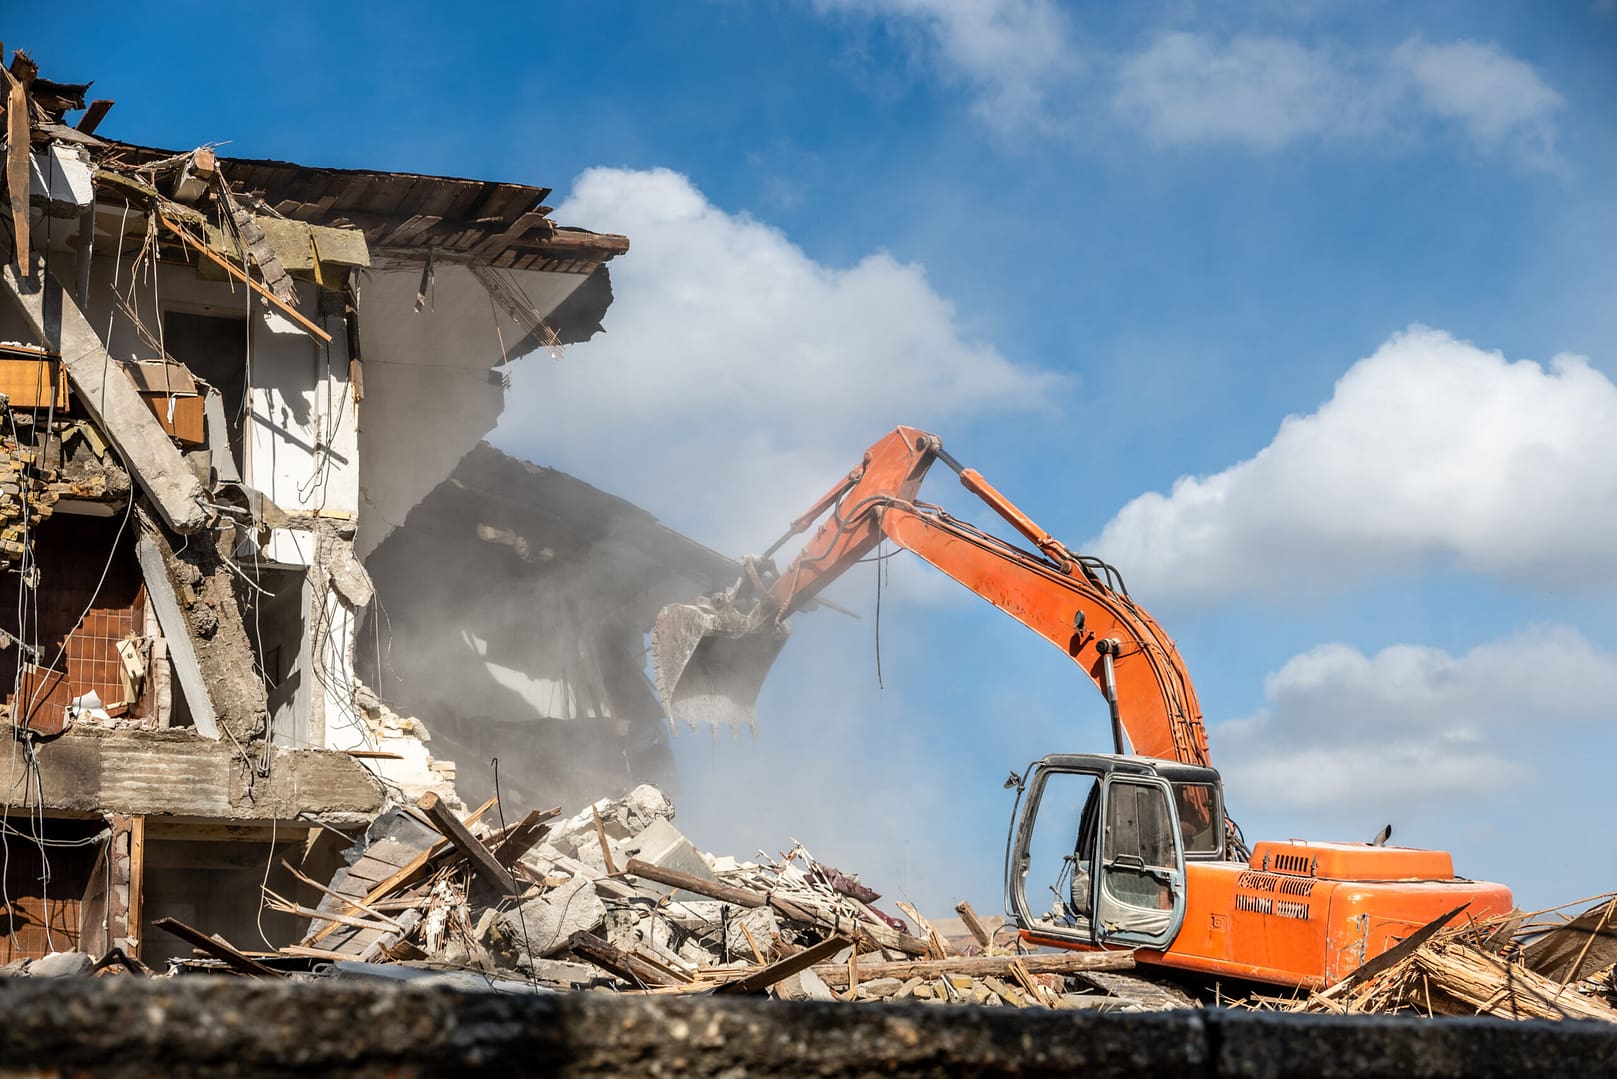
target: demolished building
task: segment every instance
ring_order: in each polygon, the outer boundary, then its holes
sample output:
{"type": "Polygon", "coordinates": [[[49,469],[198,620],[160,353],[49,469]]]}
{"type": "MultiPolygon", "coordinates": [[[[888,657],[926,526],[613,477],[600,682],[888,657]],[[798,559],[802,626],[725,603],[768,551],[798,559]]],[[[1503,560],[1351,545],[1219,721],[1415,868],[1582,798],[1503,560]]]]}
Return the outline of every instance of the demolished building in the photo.
{"type": "MultiPolygon", "coordinates": [[[[112,946],[151,961],[181,947],[146,928],[166,916],[277,944],[296,935],[299,919],[259,909],[261,886],[316,902],[282,860],[323,881],[340,851],[389,799],[454,798],[454,767],[428,755],[419,722],[401,716],[357,677],[362,624],[379,603],[367,564],[376,564],[409,638],[365,671],[376,680],[433,650],[430,617],[411,597],[425,566],[477,565],[495,552],[527,568],[523,594],[536,597],[558,583],[553,564],[582,566],[580,547],[609,539],[632,570],[611,585],[620,613],[592,630],[587,654],[560,675],[539,659],[498,660],[515,625],[431,625],[451,640],[478,640],[484,666],[566,685],[572,704],[528,711],[543,722],[595,717],[606,757],[655,771],[660,750],[645,689],[632,683],[634,621],[669,590],[709,585],[727,564],[575,480],[508,460],[481,443],[500,415],[511,362],[597,333],[612,296],[606,263],[628,250],[628,238],[555,223],[540,186],[313,166],[144,147],[97,134],[111,101],[85,102],[87,85],[50,81],[19,51],[4,71],[5,234],[0,327],[0,691],[6,729],[0,839],[5,857],[0,963],[72,947],[97,954],[112,946]],[[456,497],[478,502],[472,535],[420,541],[456,497]],[[548,495],[589,505],[579,520],[522,503],[548,495]]],[[[462,746],[474,744],[465,717],[511,710],[457,711],[440,699],[432,704],[462,746]]],[[[605,548],[589,555],[599,580],[605,548]]]]}
{"type": "Polygon", "coordinates": [[[477,444],[365,560],[387,617],[373,620],[357,659],[361,677],[395,707],[426,722],[437,748],[456,761],[467,791],[495,790],[494,754],[500,758],[500,792],[510,804],[585,804],[601,794],[648,781],[671,791],[677,786],[665,715],[645,672],[644,634],[664,603],[731,585],[741,570],[735,562],[663,526],[650,513],[564,473],[512,458],[485,442],[477,444]]]}

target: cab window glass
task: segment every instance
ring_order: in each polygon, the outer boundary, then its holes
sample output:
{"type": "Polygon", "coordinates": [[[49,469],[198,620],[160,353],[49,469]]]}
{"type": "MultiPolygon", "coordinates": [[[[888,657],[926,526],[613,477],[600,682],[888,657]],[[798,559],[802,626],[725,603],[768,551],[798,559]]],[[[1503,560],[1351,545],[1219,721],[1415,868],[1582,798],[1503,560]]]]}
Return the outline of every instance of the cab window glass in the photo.
{"type": "Polygon", "coordinates": [[[1178,783],[1173,788],[1186,854],[1216,854],[1222,851],[1222,830],[1216,790],[1212,784],[1196,783],[1178,783]]]}

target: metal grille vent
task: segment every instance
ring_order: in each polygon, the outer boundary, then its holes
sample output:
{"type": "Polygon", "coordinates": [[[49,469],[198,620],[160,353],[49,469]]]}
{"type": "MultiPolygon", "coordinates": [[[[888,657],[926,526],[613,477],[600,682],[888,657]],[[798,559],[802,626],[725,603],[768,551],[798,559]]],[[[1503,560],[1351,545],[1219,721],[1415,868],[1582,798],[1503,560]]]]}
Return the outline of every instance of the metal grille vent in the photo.
{"type": "Polygon", "coordinates": [[[1250,871],[1244,871],[1238,879],[1237,887],[1260,891],[1274,891],[1281,882],[1281,878],[1275,874],[1250,871]]]}
{"type": "Polygon", "coordinates": [[[1306,875],[1312,875],[1312,858],[1306,854],[1275,854],[1273,860],[1275,870],[1284,873],[1292,873],[1306,875]]]}
{"type": "Polygon", "coordinates": [[[1280,917],[1298,920],[1308,920],[1310,916],[1310,909],[1309,904],[1290,900],[1278,900],[1275,905],[1275,914],[1280,917]]]}
{"type": "Polygon", "coordinates": [[[1268,915],[1274,913],[1274,900],[1268,897],[1236,894],[1235,899],[1235,905],[1237,910],[1268,915]]]}
{"type": "Polygon", "coordinates": [[[1278,890],[1282,893],[1295,896],[1306,897],[1310,896],[1315,887],[1316,881],[1312,880],[1285,879],[1280,881],[1278,890]]]}

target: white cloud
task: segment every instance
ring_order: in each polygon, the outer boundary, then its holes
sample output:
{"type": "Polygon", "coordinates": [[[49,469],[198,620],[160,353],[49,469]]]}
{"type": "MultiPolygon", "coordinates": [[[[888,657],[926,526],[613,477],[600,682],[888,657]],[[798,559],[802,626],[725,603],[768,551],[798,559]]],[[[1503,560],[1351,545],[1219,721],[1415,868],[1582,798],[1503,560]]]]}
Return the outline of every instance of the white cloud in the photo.
{"type": "Polygon", "coordinates": [[[1526,585],[1611,587],[1617,579],[1617,386],[1580,356],[1558,356],[1548,365],[1516,361],[1418,325],[1394,337],[1340,378],[1331,399],[1310,415],[1287,417],[1270,443],[1256,456],[1208,477],[1181,476],[1168,495],[1152,492],[1132,500],[1089,546],[1118,564],[1145,596],[1208,602],[1239,596],[1321,595],[1347,589],[1375,573],[1415,569],[1434,561],[1526,585]]]}
{"type": "Polygon", "coordinates": [[[1529,65],[1492,45],[1463,41],[1433,44],[1415,38],[1389,51],[1351,50],[1329,44],[1312,46],[1290,37],[1240,35],[1222,42],[1200,33],[1175,32],[1164,35],[1120,63],[1113,105],[1123,115],[1141,124],[1149,138],[1165,143],[1235,142],[1267,151],[1304,137],[1405,139],[1421,135],[1433,122],[1455,124],[1479,152],[1508,154],[1528,167],[1555,168],[1554,115],[1565,102],[1529,65]]]}
{"type": "Polygon", "coordinates": [[[837,12],[887,20],[919,30],[925,42],[925,53],[946,76],[964,81],[974,90],[974,111],[986,121],[1017,126],[1043,126],[1049,124],[1048,99],[1053,89],[1078,71],[1078,53],[1067,16],[1052,0],[809,0],[819,13],[837,12]]]}
{"type": "Polygon", "coordinates": [[[764,548],[809,503],[858,462],[865,447],[901,423],[947,433],[975,418],[1045,407],[1064,384],[1064,377],[1016,364],[963,330],[953,305],[931,287],[922,268],[878,251],[843,269],[817,263],[776,228],[713,206],[685,177],[667,170],[594,169],[583,174],[556,216],[628,234],[633,249],[610,265],[615,296],[603,336],[572,348],[558,365],[535,357],[521,364],[496,440],[509,450],[565,469],[653,511],[671,525],[732,554],[764,548]]]}
{"type": "Polygon", "coordinates": [[[1555,163],[1553,114],[1565,104],[1561,96],[1542,81],[1532,67],[1491,45],[1465,41],[1435,44],[1412,39],[1394,53],[1394,64],[1408,74],[1425,106],[1435,114],[1460,122],[1477,145],[1490,149],[1510,147],[1529,160],[1546,166],[1555,163]]]}
{"type": "Polygon", "coordinates": [[[1268,149],[1350,120],[1343,108],[1354,96],[1350,80],[1333,56],[1286,38],[1241,36],[1221,48],[1203,34],[1169,33],[1122,63],[1115,106],[1143,123],[1148,136],[1163,142],[1241,142],[1268,149]]]}
{"type": "Polygon", "coordinates": [[[1389,812],[1456,796],[1487,799],[1500,788],[1533,778],[1516,749],[1525,737],[1541,743],[1563,737],[1555,727],[1604,719],[1617,689],[1617,657],[1596,647],[1572,628],[1537,626],[1457,655],[1429,647],[1396,644],[1370,656],[1344,644],[1327,644],[1295,657],[1265,680],[1266,705],[1254,715],[1216,726],[1211,733],[1212,752],[1233,791],[1249,804],[1270,802],[1301,809],[1338,806],[1389,812]]]}

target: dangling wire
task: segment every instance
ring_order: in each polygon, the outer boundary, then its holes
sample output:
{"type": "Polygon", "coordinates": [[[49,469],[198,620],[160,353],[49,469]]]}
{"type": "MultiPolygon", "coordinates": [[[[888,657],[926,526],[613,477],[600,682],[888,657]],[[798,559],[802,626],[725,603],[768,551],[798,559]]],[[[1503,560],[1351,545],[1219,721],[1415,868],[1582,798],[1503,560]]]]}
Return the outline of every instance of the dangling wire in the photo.
{"type": "MultiPolygon", "coordinates": [[[[886,559],[879,546],[876,564],[875,630],[875,659],[878,688],[884,690],[881,656],[881,602],[886,580],[886,559]]],[[[884,540],[881,546],[885,546],[884,540]]]]}

